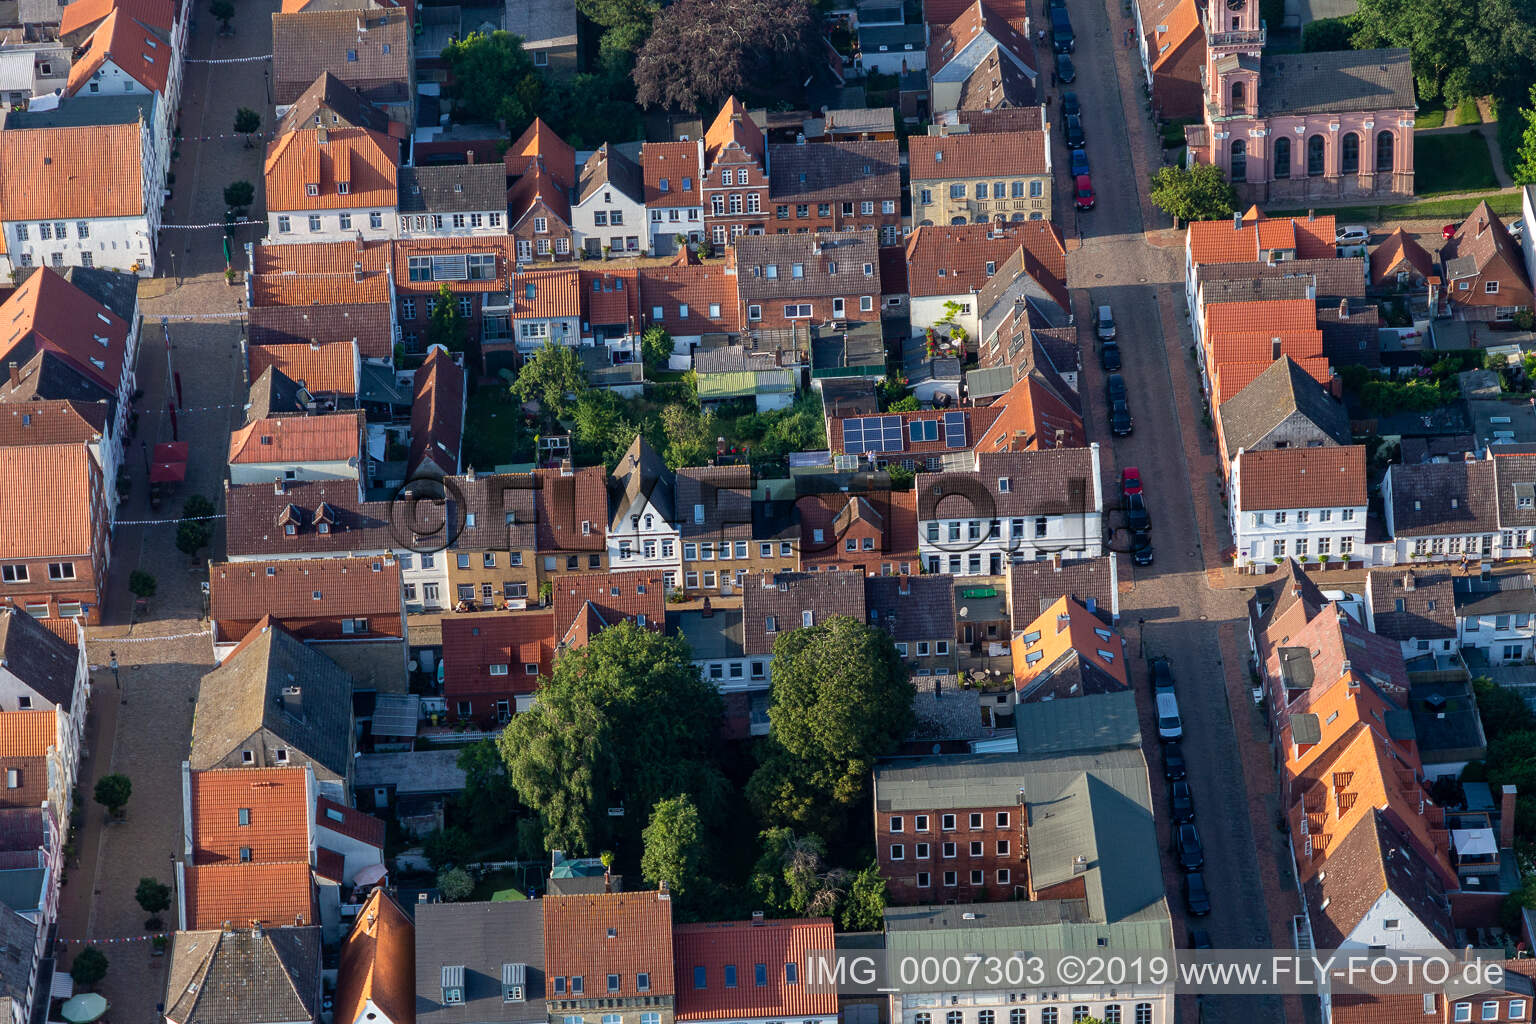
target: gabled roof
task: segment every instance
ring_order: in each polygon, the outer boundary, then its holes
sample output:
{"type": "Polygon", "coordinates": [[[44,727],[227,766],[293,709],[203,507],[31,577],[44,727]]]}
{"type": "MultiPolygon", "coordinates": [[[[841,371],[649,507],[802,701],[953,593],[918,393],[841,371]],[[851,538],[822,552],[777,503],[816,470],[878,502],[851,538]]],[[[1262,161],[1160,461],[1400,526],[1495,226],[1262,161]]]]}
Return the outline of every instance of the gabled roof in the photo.
{"type": "Polygon", "coordinates": [[[915,183],[919,181],[985,177],[997,175],[1035,175],[1047,173],[1049,139],[1044,131],[991,132],[983,135],[913,136],[909,139],[910,180],[915,183]]]}
{"type": "Polygon", "coordinates": [[[248,310],[249,343],[253,345],[299,344],[343,342],[356,342],[363,359],[383,359],[392,356],[392,344],[389,303],[384,301],[294,305],[260,305],[248,310]]]}
{"type": "Polygon", "coordinates": [[[645,192],[643,176],[640,165],[605,143],[595,150],[583,165],[576,188],[575,198],[577,203],[584,203],[601,189],[608,188],[620,193],[637,203],[643,202],[645,192]]]}
{"type": "Polygon", "coordinates": [[[358,638],[400,636],[403,607],[400,565],[393,557],[333,558],[275,559],[271,561],[212,562],[209,566],[209,617],[216,624],[215,643],[240,642],[252,626],[268,615],[302,640],[342,639],[342,620],[367,619],[368,631],[352,634],[358,638]]]}
{"type": "Polygon", "coordinates": [[[1402,464],[1390,466],[1392,526],[1395,536],[1425,536],[1445,534],[1490,532],[1499,529],[1498,498],[1495,482],[1496,460],[1458,461],[1442,463],[1402,464]]]}
{"type": "Polygon", "coordinates": [[[808,615],[811,626],[820,625],[833,616],[846,616],[867,623],[865,581],[862,575],[848,572],[806,573],[785,572],[748,579],[743,589],[743,642],[747,655],[770,655],[779,635],[802,628],[808,615]]]}
{"type": "Polygon", "coordinates": [[[385,890],[381,888],[375,890],[358,914],[352,930],[342,943],[337,980],[334,1020],[339,1024],[359,1024],[370,1003],[391,1024],[414,1024],[416,1013],[415,982],[415,928],[411,919],[385,890]]]}
{"type": "Polygon", "coordinates": [[[1384,285],[1399,272],[1412,271],[1425,280],[1435,274],[1434,257],[1400,226],[1371,252],[1369,259],[1371,284],[1379,286],[1384,285]]]}
{"type": "Polygon", "coordinates": [[[894,641],[911,643],[920,641],[947,640],[953,644],[957,631],[955,609],[955,589],[953,577],[943,574],[926,575],[866,576],[866,602],[869,624],[876,626],[891,636],[894,641]]]}
{"type": "Polygon", "coordinates": [[[606,549],[607,493],[607,476],[602,466],[578,468],[568,475],[557,469],[541,469],[536,471],[537,548],[542,552],[567,551],[602,551],[606,549]]]}
{"type": "Polygon", "coordinates": [[[249,370],[252,378],[258,378],[269,367],[276,368],[312,394],[335,394],[339,396],[355,396],[358,390],[357,373],[358,353],[352,342],[334,342],[322,344],[276,344],[266,345],[250,344],[248,348],[249,370]]]}
{"type": "Polygon", "coordinates": [[[1066,270],[1065,249],[1058,226],[1044,220],[957,226],[924,226],[916,228],[906,239],[908,293],[914,298],[980,291],[987,283],[986,263],[1002,266],[1021,246],[1026,250],[1027,271],[1053,295],[1066,295],[1066,270]]]}
{"type": "Polygon", "coordinates": [[[1236,471],[1239,475],[1241,511],[1298,508],[1365,506],[1368,500],[1365,449],[1359,445],[1276,449],[1243,452],[1236,460],[1236,471]]]}
{"type": "Polygon", "coordinates": [[[220,930],[220,921],[209,928],[176,932],[172,937],[165,1017],[170,1024],[271,1024],[318,1019],[321,1000],[321,929],[317,926],[250,929],[246,920],[231,921],[232,929],[220,930]]]}
{"type": "Polygon", "coordinates": [[[542,1021],[546,1020],[545,899],[495,902],[430,903],[415,905],[415,960],[414,967],[415,1017],[418,1024],[476,1024],[542,1021]],[[507,964],[524,966],[525,1002],[505,1003],[501,976],[507,964]],[[442,983],[444,969],[463,967],[464,1005],[444,1005],[442,983]]]}
{"type": "Polygon", "coordinates": [[[100,493],[100,474],[85,444],[60,444],[59,445],[0,447],[0,488],[7,496],[0,504],[0,558],[9,560],[71,555],[79,557],[94,551],[98,516],[106,515],[100,493]]]}
{"type": "Polygon", "coordinates": [[[901,190],[900,149],[895,141],[849,141],[806,144],[786,144],[769,146],[770,162],[773,170],[770,186],[770,201],[822,202],[895,199],[899,205],[901,190]]]}
{"type": "Polygon", "coordinates": [[[691,264],[640,268],[637,273],[641,300],[641,312],[647,324],[661,323],[673,336],[690,336],[717,333],[735,334],[741,328],[741,314],[735,271],[718,262],[707,264],[691,264]],[[662,312],[659,320],[655,315],[658,309],[662,312]]]}
{"type": "Polygon", "coordinates": [[[536,118],[504,153],[504,163],[508,178],[526,175],[536,159],[552,177],[556,184],[565,189],[575,188],[577,179],[574,149],[560,137],[540,118],[536,118]]]}
{"type": "Polygon", "coordinates": [[[548,897],[543,898],[545,968],[550,976],[584,976],[593,979],[594,991],[599,991],[596,983],[606,975],[618,973],[620,985],[616,998],[635,998],[642,995],[665,998],[676,994],[673,965],[671,900],[655,891],[548,897]],[[649,973],[649,991],[642,994],[636,987],[636,974],[649,973]]]}
{"type": "MultiPolygon", "coordinates": [[[[962,82],[956,103],[964,110],[991,113],[1022,109],[1035,112],[1034,120],[1038,120],[1038,107],[1034,106],[1038,97],[1038,74],[1028,65],[1021,66],[1010,51],[1001,45],[994,45],[982,57],[976,66],[962,82]]],[[[1028,124],[1006,126],[998,122],[990,131],[997,132],[1015,130],[1028,124]]]]}
{"type": "Polygon", "coordinates": [[[65,93],[74,96],[109,61],[150,92],[164,95],[172,61],[171,35],[174,18],[174,6],[159,0],[120,0],[92,33],[81,55],[71,63],[65,93]]]}
{"type": "Polygon", "coordinates": [[[246,414],[247,425],[274,416],[299,415],[304,413],[307,406],[312,400],[308,392],[277,368],[269,365],[253,382],[250,389],[246,414]]]}
{"type": "MultiPolygon", "coordinates": [[[[534,693],[541,679],[550,678],[558,636],[556,630],[557,617],[551,610],[536,610],[444,618],[442,624],[442,656],[444,693],[450,701],[461,695],[502,692],[508,695],[534,693]],[[490,673],[492,665],[505,667],[505,672],[490,673]],[[527,666],[534,666],[534,675],[527,674],[527,666]]],[[[556,577],[557,585],[564,577],[556,577]]]]}
{"type": "Polygon", "coordinates": [[[707,130],[704,138],[706,167],[712,167],[726,149],[739,149],[760,165],[764,164],[765,152],[765,139],[762,131],[738,98],[731,95],[707,130]]]}
{"type": "Polygon", "coordinates": [[[247,861],[254,863],[280,863],[307,860],[309,853],[309,799],[305,769],[297,767],[271,767],[255,769],[241,768],[194,771],[189,776],[193,863],[199,865],[247,861]]]}
{"type": "Polygon", "coordinates": [[[642,618],[646,627],[659,632],[665,629],[666,585],[660,572],[629,571],[625,572],[564,574],[553,579],[553,603],[555,638],[557,642],[565,640],[574,626],[584,629],[590,634],[627,619],[639,623],[642,618]]]}
{"type": "MultiPolygon", "coordinates": [[[[1085,446],[1086,438],[1080,414],[1064,397],[1054,392],[1035,373],[1017,380],[1006,393],[995,401],[991,407],[1000,409],[999,415],[975,443],[977,451],[1012,451],[1085,446]]],[[[1068,394],[1075,400],[1077,394],[1068,390],[1068,394]]]]}
{"type": "Polygon", "coordinates": [[[1263,261],[1271,249],[1293,250],[1296,259],[1337,258],[1335,217],[1331,214],[1301,218],[1270,220],[1254,208],[1238,220],[1192,221],[1188,227],[1187,244],[1194,264],[1263,261]]]}
{"type": "Polygon", "coordinates": [[[1259,93],[1259,116],[1264,118],[1310,114],[1416,110],[1414,81],[1408,49],[1397,48],[1369,50],[1263,54],[1260,64],[1260,80],[1265,84],[1259,93]]]}
{"type": "Polygon", "coordinates": [[[687,467],[678,469],[675,474],[675,502],[679,531],[684,538],[750,539],[752,535],[752,474],[748,466],[722,466],[718,467],[687,467]]]}
{"type": "Polygon", "coordinates": [[[935,81],[963,78],[980,65],[982,56],[994,50],[1002,50],[1006,61],[1033,78],[1035,74],[1032,64],[1033,48],[1025,34],[989,3],[976,0],[948,24],[932,31],[927,54],[927,70],[935,81]],[[949,66],[957,60],[965,66],[957,72],[949,66]]]}
{"type": "Polygon", "coordinates": [[[1349,937],[1388,891],[1394,893],[1408,911],[1447,948],[1456,944],[1450,908],[1435,874],[1421,858],[1407,847],[1408,841],[1380,810],[1373,809],[1328,853],[1326,871],[1313,876],[1306,884],[1315,941],[1335,949],[1349,937]]]}
{"type": "MultiPolygon", "coordinates": [[[[121,381],[130,325],[105,307],[96,302],[50,267],[31,274],[0,307],[0,330],[5,337],[0,343],[0,366],[13,360],[24,364],[40,351],[51,351],[64,357],[77,371],[89,377],[114,396],[121,381]]],[[[0,140],[10,133],[0,132],[0,140]]]]}
{"type": "Polygon", "coordinates": [[[382,304],[387,307],[392,298],[388,273],[395,246],[389,241],[353,242],[256,244],[252,283],[252,306],[296,306],[382,304]]]}
{"type": "Polygon", "coordinates": [[[145,213],[141,155],[145,125],[135,123],[0,131],[0,196],[5,219],[14,221],[65,218],[139,217],[145,213]]]}
{"type": "Polygon", "coordinates": [[[619,532],[626,524],[626,519],[642,500],[650,505],[665,523],[676,525],[674,510],[675,478],[673,472],[642,436],[638,434],[612,471],[610,488],[612,492],[610,528],[619,532]]]}
{"type": "Polygon", "coordinates": [[[1378,568],[1367,571],[1366,596],[1371,608],[1374,632],[1381,636],[1400,641],[1455,638],[1457,634],[1455,590],[1450,573],[1420,568],[1378,568]]]}
{"type": "Polygon", "coordinates": [[[1130,685],[1124,641],[1096,615],[1071,597],[1062,596],[1033,620],[1013,639],[1013,665],[1014,685],[1020,701],[1035,701],[1073,698],[1128,689],[1130,685]]]}
{"type": "Polygon", "coordinates": [[[638,328],[640,313],[640,297],[637,271],[632,269],[610,271],[600,270],[580,270],[581,295],[583,304],[582,319],[589,325],[623,325],[627,328],[638,328]]]}
{"type": "Polygon", "coordinates": [[[321,73],[328,70],[374,103],[404,104],[415,100],[409,93],[413,61],[412,24],[405,11],[369,9],[272,14],[273,99],[279,106],[296,102],[321,73]]]}
{"type": "Polygon", "coordinates": [[[977,470],[917,474],[918,520],[968,517],[976,514],[970,496],[978,493],[978,482],[990,501],[993,516],[1058,515],[1081,515],[1095,510],[1095,460],[1093,450],[1085,448],[1066,448],[1040,451],[976,453],[977,470]]]}
{"type": "Polygon", "coordinates": [[[1182,54],[1185,44],[1192,41],[1203,42],[1204,34],[1196,0],[1159,0],[1155,9],[1149,11],[1146,5],[1142,6],[1142,27],[1153,26],[1148,52],[1152,55],[1152,66],[1154,73],[1169,64],[1182,54]]]}
{"type": "Polygon", "coordinates": [[[807,298],[821,296],[845,296],[863,292],[878,293],[880,286],[878,274],[878,244],[875,231],[745,235],[736,239],[734,251],[738,270],[737,287],[742,304],[764,302],[777,298],[807,298]]]}
{"type": "MultiPolygon", "coordinates": [[[[242,929],[257,921],[267,928],[308,925],[315,920],[311,867],[306,859],[284,863],[225,862],[187,867],[185,877],[185,897],[189,930],[219,929],[228,924],[242,929]]],[[[312,1019],[307,1016],[275,1018],[274,1022],[312,1019]]],[[[238,1024],[251,1018],[232,1018],[230,1024],[238,1024]]]]}
{"type": "Polygon", "coordinates": [[[51,709],[10,711],[0,715],[0,758],[19,758],[42,757],[58,742],[59,721],[55,710],[51,709]]]}
{"type": "Polygon", "coordinates": [[[680,207],[701,206],[700,183],[702,172],[700,165],[700,141],[647,143],[641,147],[640,161],[644,184],[644,201],[648,206],[657,207],[675,206],[680,207]]]}
{"type": "Polygon", "coordinates": [[[256,768],[277,762],[269,748],[286,748],[289,763],[311,763],[321,779],[349,777],[352,746],[352,678],[329,658],[298,640],[283,626],[264,620],[221,665],[202,677],[195,706],[189,760],[195,771],[219,766],[250,748],[256,768]],[[297,687],[300,692],[285,699],[285,692],[297,687]]]}
{"type": "Polygon", "coordinates": [[[32,616],[13,606],[0,608],[0,658],[3,662],[4,671],[18,680],[39,698],[68,712],[71,708],[80,654],[76,648],[42,625],[32,616]]]}
{"type": "Polygon", "coordinates": [[[1288,417],[1298,413],[1336,445],[1347,445],[1351,437],[1347,410],[1288,355],[1281,355],[1244,388],[1221,405],[1219,410],[1220,426],[1229,456],[1234,456],[1239,449],[1250,448],[1259,443],[1288,417]]]}
{"type": "Polygon", "coordinates": [[[298,211],[382,206],[394,210],[398,201],[398,143],[387,135],[366,128],[301,128],[284,133],[268,145],[264,166],[266,203],[269,209],[298,211]]]}
{"type": "Polygon", "coordinates": [[[314,81],[290,106],[279,125],[282,132],[324,126],[333,128],[347,126],[388,134],[390,124],[387,114],[362,99],[355,90],[328,70],[323,70],[314,81]],[[322,110],[330,112],[328,117],[320,115],[322,110]],[[320,124],[315,123],[317,116],[322,118],[320,124]]]}
{"type": "Polygon", "coordinates": [[[558,218],[565,225],[569,225],[571,220],[568,191],[545,166],[540,156],[532,162],[530,167],[507,192],[507,200],[510,222],[514,226],[537,207],[541,205],[558,218]]]}
{"type": "Polygon", "coordinates": [[[1018,563],[1011,566],[1005,584],[1008,598],[1012,633],[1024,631],[1062,596],[1067,596],[1107,621],[1119,615],[1117,564],[1113,555],[1096,558],[1070,559],[1050,559],[1018,563]]]}
{"type": "Polygon", "coordinates": [[[1506,289],[1490,295],[1475,287],[1463,292],[1458,289],[1449,291],[1450,298],[1458,303],[1506,306],[1531,304],[1531,292],[1521,249],[1499,217],[1484,199],[1460,225],[1451,239],[1444,244],[1440,254],[1448,284],[1462,279],[1476,277],[1491,272],[1516,279],[1516,284],[1524,286],[1523,298],[1510,295],[1506,289]]]}
{"type": "Polygon", "coordinates": [[[314,827],[342,835],[380,850],[385,846],[386,825],[383,820],[358,809],[321,796],[315,799],[314,827]]]}
{"type": "Polygon", "coordinates": [[[455,475],[459,472],[462,436],[466,410],[465,374],[445,348],[434,347],[415,376],[411,418],[411,441],[408,474],[414,476],[429,462],[444,475],[455,475]]]}
{"type": "Polygon", "coordinates": [[[677,993],[676,1017],[680,1021],[731,1020],[774,1017],[802,1018],[835,1016],[838,1012],[837,994],[824,987],[785,983],[783,964],[796,963],[803,973],[813,951],[833,949],[834,930],[831,918],[715,922],[679,925],[673,931],[675,974],[684,980],[677,993]],[[768,964],[766,985],[755,984],[748,974],[755,964],[768,964]]]}
{"type": "Polygon", "coordinates": [[[256,421],[235,430],[231,435],[228,460],[232,465],[297,464],[324,462],[351,462],[355,467],[361,455],[361,437],[364,426],[363,413],[354,411],[308,416],[283,416],[256,421]]]}

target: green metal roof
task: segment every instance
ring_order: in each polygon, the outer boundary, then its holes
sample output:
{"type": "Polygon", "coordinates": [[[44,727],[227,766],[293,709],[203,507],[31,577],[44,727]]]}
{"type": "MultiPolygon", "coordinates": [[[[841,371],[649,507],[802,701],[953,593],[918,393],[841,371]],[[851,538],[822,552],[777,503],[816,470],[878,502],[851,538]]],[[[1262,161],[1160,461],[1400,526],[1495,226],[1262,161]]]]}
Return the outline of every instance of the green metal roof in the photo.
{"type": "Polygon", "coordinates": [[[1019,739],[1019,752],[1033,756],[1123,747],[1141,748],[1140,728],[1134,690],[1120,691],[1021,704],[1015,709],[1015,726],[1019,739]]]}
{"type": "Polygon", "coordinates": [[[756,391],[756,375],[750,371],[731,371],[718,373],[699,374],[696,376],[698,396],[700,400],[731,398],[754,395],[756,391]]]}

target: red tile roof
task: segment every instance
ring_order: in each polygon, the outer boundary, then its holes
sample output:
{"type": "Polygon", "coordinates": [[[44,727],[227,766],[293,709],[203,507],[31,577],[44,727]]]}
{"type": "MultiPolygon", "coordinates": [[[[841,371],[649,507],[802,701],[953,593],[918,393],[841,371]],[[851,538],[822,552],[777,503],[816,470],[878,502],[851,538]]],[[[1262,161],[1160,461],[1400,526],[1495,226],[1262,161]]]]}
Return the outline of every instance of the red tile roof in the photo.
{"type": "Polygon", "coordinates": [[[268,864],[307,860],[309,844],[307,821],[309,803],[305,769],[271,767],[204,770],[190,773],[190,790],[194,865],[241,862],[243,850],[249,850],[249,862],[268,864]]]}
{"type": "Polygon", "coordinates": [[[530,169],[519,178],[507,192],[507,200],[510,224],[515,225],[541,204],[565,226],[570,226],[571,218],[567,187],[561,185],[555,175],[544,166],[541,160],[535,160],[530,169]]]}
{"type": "Polygon", "coordinates": [[[1434,258],[1400,226],[1372,251],[1369,258],[1371,284],[1381,285],[1401,271],[1410,270],[1426,279],[1435,274],[1434,258]]]}
{"type": "Polygon", "coordinates": [[[675,336],[692,336],[713,333],[737,333],[741,327],[736,272],[719,261],[707,264],[692,264],[640,269],[638,273],[642,316],[647,325],[659,323],[675,336]],[[663,314],[659,320],[654,316],[658,306],[663,314]],[[688,311],[685,317],[681,311],[685,305],[688,311]],[[718,308],[719,316],[710,315],[718,308]]]}
{"type": "Polygon", "coordinates": [[[694,923],[676,927],[673,932],[675,976],[683,981],[677,991],[676,1016],[679,1021],[782,1017],[794,1018],[831,1017],[838,1014],[838,997],[829,987],[785,983],[785,964],[796,963],[801,979],[808,977],[807,961],[811,952],[833,950],[835,929],[830,918],[694,923]],[[765,965],[767,984],[756,984],[754,973],[757,964],[765,965]],[[727,982],[727,967],[736,975],[727,982]],[[697,985],[702,967],[704,986],[697,985]]]}
{"type": "Polygon", "coordinates": [[[40,350],[60,354],[75,369],[114,395],[118,393],[131,325],[91,298],[51,268],[43,268],[29,275],[0,307],[0,366],[10,361],[25,362],[40,350]]]}
{"type": "Polygon", "coordinates": [[[1045,131],[1016,131],[974,135],[966,134],[947,136],[912,136],[909,141],[910,181],[983,177],[996,175],[1043,174],[1048,170],[1046,159],[1049,140],[1045,131]]]}
{"type": "Polygon", "coordinates": [[[361,411],[310,416],[282,416],[258,420],[233,432],[230,441],[228,461],[232,464],[343,462],[360,459],[364,419],[361,411]]]}
{"type": "Polygon", "coordinates": [[[513,288],[513,319],[543,319],[579,317],[581,312],[581,284],[580,273],[575,267],[518,273],[513,288]]]}
{"type": "Polygon", "coordinates": [[[120,217],[139,217],[145,214],[142,172],[145,128],[138,121],[124,124],[8,130],[0,133],[0,166],[7,170],[0,178],[0,206],[8,220],[31,220],[120,217]]]}
{"type": "Polygon", "coordinates": [[[1065,249],[1058,226],[1046,221],[1019,222],[955,226],[922,226],[913,231],[906,241],[908,292],[914,297],[958,294],[981,289],[987,283],[986,263],[1000,266],[1023,245],[1026,254],[1025,269],[1060,302],[1066,302],[1066,270],[1065,249]]]}
{"type": "Polygon", "coordinates": [[[679,142],[645,143],[641,148],[640,162],[644,179],[644,201],[648,207],[701,207],[700,181],[702,170],[700,163],[700,141],[679,142]],[[667,185],[665,192],[661,186],[664,179],[667,185]],[[683,187],[685,178],[689,187],[683,187]]]}
{"type": "Polygon", "coordinates": [[[186,871],[185,892],[189,930],[219,929],[226,925],[243,926],[257,920],[267,927],[315,924],[310,867],[307,860],[279,863],[221,863],[188,867],[186,871]]]}
{"type": "Polygon", "coordinates": [[[250,345],[248,349],[250,378],[255,381],[268,366],[273,366],[312,393],[351,396],[357,394],[357,352],[351,342],[334,342],[321,345],[288,344],[274,345],[250,345]]]}
{"type": "Polygon", "coordinates": [[[588,605],[597,613],[604,625],[611,626],[626,618],[636,622],[643,615],[649,628],[661,632],[665,625],[666,599],[665,582],[660,572],[631,571],[625,572],[569,574],[553,578],[553,607],[557,640],[562,639],[588,605]]]}
{"type": "Polygon", "coordinates": [[[1198,221],[1188,224],[1187,244],[1194,264],[1257,261],[1264,259],[1271,248],[1295,249],[1295,259],[1333,258],[1337,256],[1335,218],[1332,214],[1305,218],[1290,218],[1278,221],[1269,220],[1255,208],[1244,215],[1240,226],[1230,219],[1217,221],[1198,221]]]}
{"type": "Polygon", "coordinates": [[[42,757],[58,742],[58,724],[55,711],[49,710],[21,710],[0,714],[0,757],[42,757]]]}
{"type": "Polygon", "coordinates": [[[314,825],[381,849],[384,847],[386,826],[382,819],[323,797],[316,797],[314,825]]]}
{"type": "Polygon", "coordinates": [[[706,132],[705,140],[706,164],[712,167],[724,149],[733,146],[741,148],[761,165],[764,161],[765,151],[765,141],[763,133],[739,99],[731,95],[706,132]]]}
{"type": "Polygon", "coordinates": [[[580,289],[583,321],[590,325],[625,325],[638,330],[640,322],[640,299],[637,273],[635,269],[614,271],[580,271],[580,289]]]}
{"type": "Polygon", "coordinates": [[[157,0],[118,0],[112,11],[94,30],[85,46],[85,51],[70,67],[65,94],[75,95],[109,60],[151,92],[160,93],[163,102],[171,63],[170,40],[174,16],[174,6],[157,0]]]}
{"type": "Polygon", "coordinates": [[[92,443],[102,437],[106,426],[107,406],[105,402],[86,402],[66,399],[62,400],[39,400],[20,403],[0,403],[0,446],[92,443]]]}
{"type": "Polygon", "coordinates": [[[598,552],[606,550],[607,498],[607,476],[603,466],[577,468],[571,475],[563,475],[559,469],[536,469],[536,545],[539,552],[598,552]]]}
{"type": "MultiPolygon", "coordinates": [[[[923,0],[923,21],[931,26],[946,26],[951,24],[972,5],[973,0],[923,0]]],[[[1026,0],[988,0],[988,6],[998,15],[1013,23],[1022,23],[1029,13],[1026,0]]]]}
{"type": "Polygon", "coordinates": [[[548,679],[552,673],[556,641],[556,615],[548,610],[503,613],[485,613],[467,616],[444,617],[441,625],[444,696],[451,702],[463,695],[492,693],[531,694],[537,689],[541,678],[548,679]],[[491,674],[491,665],[506,666],[505,674],[491,674]],[[530,676],[525,669],[532,664],[537,672],[530,676]]]}
{"type": "Polygon", "coordinates": [[[496,256],[494,273],[484,278],[451,282],[449,286],[454,295],[505,291],[510,270],[515,265],[514,240],[506,236],[480,236],[467,237],[401,239],[391,243],[395,285],[397,293],[438,294],[443,281],[412,281],[410,270],[411,257],[482,254],[490,254],[496,256]]]}
{"type": "Polygon", "coordinates": [[[1336,447],[1294,448],[1243,452],[1237,459],[1234,472],[1239,475],[1241,507],[1245,511],[1273,509],[1364,506],[1368,503],[1365,450],[1362,445],[1336,447]]]}
{"type": "MultiPolygon", "coordinates": [[[[585,977],[592,997],[611,996],[623,999],[643,996],[666,998],[675,994],[671,901],[652,891],[544,897],[543,904],[545,973],[548,978],[585,977]],[[601,982],[608,974],[619,974],[619,992],[609,993],[601,982]],[[649,990],[643,994],[636,988],[636,974],[649,974],[649,990]]],[[[554,999],[553,984],[546,984],[546,995],[554,999]]]]}
{"type": "Polygon", "coordinates": [[[264,167],[266,206],[272,211],[342,209],[383,206],[393,210],[398,202],[397,176],[400,143],[384,134],[361,128],[320,128],[289,130],[268,145],[264,167]]]}
{"type": "Polygon", "coordinates": [[[367,558],[312,558],[210,563],[209,570],[209,615],[217,627],[215,642],[234,642],[247,635],[264,616],[271,616],[304,640],[342,639],[343,635],[358,639],[402,636],[403,599],[399,564],[390,556],[367,558]],[[342,620],[367,619],[368,630],[361,633],[342,634],[342,620]]]}
{"type": "Polygon", "coordinates": [[[383,889],[376,889],[358,914],[352,930],[342,943],[336,986],[334,1022],[352,1024],[362,1019],[366,1007],[371,1003],[385,1019],[395,1024],[413,1024],[416,1018],[414,926],[412,920],[383,889]]]}
{"type": "Polygon", "coordinates": [[[1033,48],[1022,31],[997,13],[990,3],[976,0],[949,24],[932,30],[927,57],[927,66],[931,73],[936,73],[980,35],[984,32],[1021,59],[1032,65],[1033,48]]]}
{"type": "Polygon", "coordinates": [[[409,472],[415,474],[425,462],[430,461],[446,475],[456,475],[460,467],[462,437],[466,408],[465,373],[445,348],[434,347],[416,373],[411,414],[411,436],[409,472]]]}
{"type": "Polygon", "coordinates": [[[975,443],[976,449],[982,451],[1013,451],[1063,447],[1083,447],[1087,443],[1082,419],[1075,410],[1031,375],[1020,379],[990,407],[1000,409],[999,415],[975,443]]]}
{"type": "Polygon", "coordinates": [[[99,472],[85,444],[59,444],[55,445],[0,448],[0,490],[6,497],[0,504],[0,559],[24,559],[51,556],[88,556],[93,552],[96,529],[95,515],[106,515],[99,496],[99,472]]]}
{"type": "Polygon", "coordinates": [[[574,188],[577,180],[574,149],[554,132],[540,117],[536,119],[505,152],[504,159],[508,177],[518,177],[527,174],[529,167],[537,158],[556,183],[567,189],[574,188]]]}
{"type": "Polygon", "coordinates": [[[393,343],[390,327],[390,305],[388,301],[367,303],[314,304],[295,306],[257,306],[248,310],[249,340],[251,344],[326,343],[341,341],[357,341],[362,358],[382,359],[391,357],[393,343]]]}
{"type": "Polygon", "coordinates": [[[293,306],[388,303],[392,300],[388,275],[393,246],[387,241],[363,242],[271,244],[255,246],[252,306],[293,306]]]}

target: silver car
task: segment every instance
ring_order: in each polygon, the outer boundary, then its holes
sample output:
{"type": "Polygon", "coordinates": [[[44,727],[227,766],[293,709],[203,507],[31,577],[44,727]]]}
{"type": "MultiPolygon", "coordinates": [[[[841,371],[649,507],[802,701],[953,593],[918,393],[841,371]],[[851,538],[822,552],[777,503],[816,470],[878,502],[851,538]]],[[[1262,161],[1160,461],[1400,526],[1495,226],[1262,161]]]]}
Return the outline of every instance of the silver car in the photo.
{"type": "Polygon", "coordinates": [[[1116,338],[1116,328],[1110,306],[1106,305],[1097,306],[1095,321],[1097,337],[1101,340],[1110,340],[1116,338]]]}

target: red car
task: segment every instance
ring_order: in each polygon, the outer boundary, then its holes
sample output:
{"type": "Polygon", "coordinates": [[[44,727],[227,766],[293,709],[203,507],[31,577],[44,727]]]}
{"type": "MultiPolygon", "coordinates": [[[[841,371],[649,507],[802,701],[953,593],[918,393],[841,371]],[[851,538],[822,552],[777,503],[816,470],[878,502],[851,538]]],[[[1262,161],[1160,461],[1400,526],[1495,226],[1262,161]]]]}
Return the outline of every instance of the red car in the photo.
{"type": "Polygon", "coordinates": [[[1458,228],[1457,224],[1445,224],[1442,229],[1442,236],[1443,240],[1449,240],[1454,236],[1458,228]]]}
{"type": "Polygon", "coordinates": [[[1078,211],[1092,210],[1096,203],[1096,197],[1089,174],[1077,175],[1075,181],[1076,185],[1075,206],[1078,211]]]}
{"type": "Polygon", "coordinates": [[[1125,467],[1122,471],[1120,485],[1122,496],[1128,496],[1134,494],[1142,494],[1143,488],[1138,467],[1125,467]]]}

